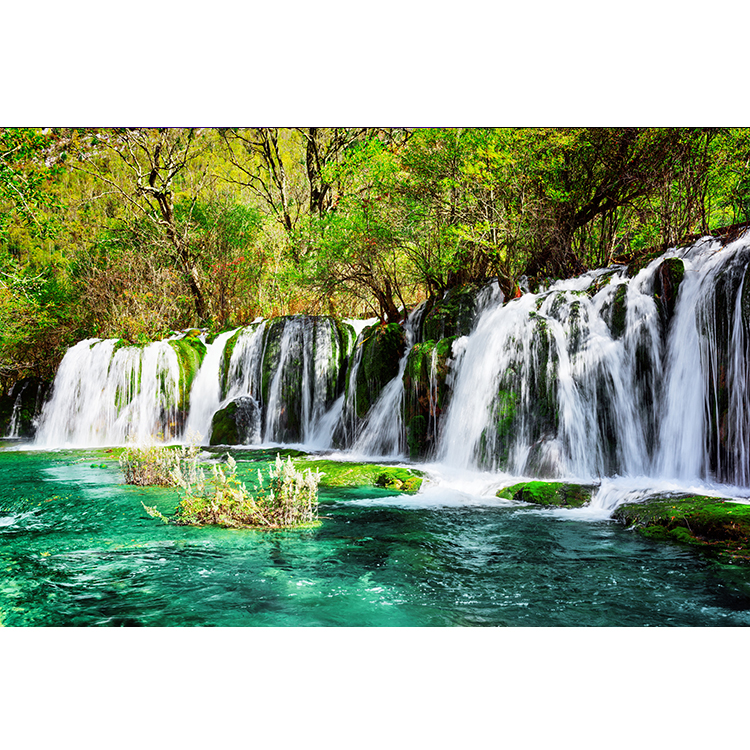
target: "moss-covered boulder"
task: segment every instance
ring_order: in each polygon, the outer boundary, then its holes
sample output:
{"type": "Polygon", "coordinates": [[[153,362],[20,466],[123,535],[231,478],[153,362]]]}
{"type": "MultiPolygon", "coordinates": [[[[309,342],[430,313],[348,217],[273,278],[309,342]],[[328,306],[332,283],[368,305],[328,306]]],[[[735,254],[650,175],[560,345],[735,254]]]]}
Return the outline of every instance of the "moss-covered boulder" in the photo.
{"type": "Polygon", "coordinates": [[[440,417],[448,401],[450,389],[447,383],[447,378],[454,337],[437,341],[428,341],[415,344],[409,353],[404,374],[404,422],[406,429],[407,444],[411,458],[424,457],[435,448],[435,440],[438,430],[440,417]]]}
{"type": "Polygon", "coordinates": [[[690,495],[656,495],[637,502],[620,505],[613,513],[613,518],[651,539],[677,542],[690,545],[723,562],[750,565],[750,505],[721,498],[690,495]]]}
{"type": "Polygon", "coordinates": [[[596,490],[597,485],[586,485],[558,482],[531,481],[517,484],[500,490],[495,494],[498,498],[547,506],[568,507],[581,507],[587,504],[596,490]]]}
{"type": "Polygon", "coordinates": [[[482,288],[482,284],[473,283],[448,290],[443,297],[439,299],[433,298],[428,301],[426,311],[422,319],[420,340],[439,340],[469,334],[475,321],[477,296],[482,288]]]}
{"type": "Polygon", "coordinates": [[[362,347],[361,360],[356,379],[356,416],[362,420],[377,400],[384,387],[398,374],[400,361],[406,347],[405,333],[402,327],[396,323],[373,325],[364,330],[360,346],[362,347]]]}
{"type": "Polygon", "coordinates": [[[209,445],[232,445],[256,443],[260,441],[261,411],[255,399],[248,397],[239,397],[214,414],[212,421],[209,445]]]}
{"type": "Polygon", "coordinates": [[[332,487],[361,487],[365,486],[382,487],[396,491],[413,494],[420,489],[424,476],[423,472],[410,468],[363,463],[340,462],[322,459],[301,458],[294,462],[296,467],[301,471],[308,468],[312,471],[317,471],[321,473],[320,485],[332,487]]]}
{"type": "Polygon", "coordinates": [[[604,303],[601,310],[601,314],[608,326],[613,339],[619,339],[624,333],[626,326],[627,304],[627,292],[628,286],[625,282],[617,285],[615,290],[611,297],[604,303]]]}

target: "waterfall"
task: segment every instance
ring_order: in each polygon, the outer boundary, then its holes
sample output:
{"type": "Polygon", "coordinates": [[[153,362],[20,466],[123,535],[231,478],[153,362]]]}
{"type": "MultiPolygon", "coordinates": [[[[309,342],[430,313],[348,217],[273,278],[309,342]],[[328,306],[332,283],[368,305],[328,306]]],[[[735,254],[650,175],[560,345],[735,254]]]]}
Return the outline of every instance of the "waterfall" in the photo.
{"type": "Polygon", "coordinates": [[[122,444],[128,439],[179,439],[195,429],[208,441],[214,418],[220,409],[245,420],[240,442],[295,443],[322,450],[336,446],[365,457],[403,458],[408,444],[411,455],[432,455],[445,471],[480,471],[519,477],[574,478],[602,484],[597,507],[609,508],[620,492],[657,479],[674,487],[717,483],[750,486],[750,282],[747,278],[750,248],[745,238],[726,245],[706,237],[690,247],[670,250],[633,275],[622,265],[597,270],[538,289],[505,302],[496,282],[417,307],[404,324],[364,328],[373,321],[338,321],[326,316],[285,316],[222,333],[206,349],[200,368],[185,366],[187,354],[173,340],[136,348],[113,340],[88,339],[71,347],[60,365],[50,399],[40,417],[36,441],[41,446],[122,444]]]}
{"type": "MultiPolygon", "coordinates": [[[[20,388],[13,405],[7,433],[6,437],[11,438],[19,438],[19,416],[22,403],[22,395],[30,383],[26,382],[20,388]]],[[[9,397],[12,397],[15,389],[15,383],[9,393],[9,397]]]]}
{"type": "Polygon", "coordinates": [[[363,425],[352,447],[353,452],[361,455],[397,458],[404,454],[403,403],[404,387],[403,378],[410,350],[415,338],[415,330],[418,326],[423,312],[423,305],[412,311],[404,325],[406,347],[399,361],[398,372],[383,389],[378,399],[370,409],[363,425]]]}
{"type": "Polygon", "coordinates": [[[221,400],[221,381],[220,374],[225,347],[228,340],[235,334],[238,329],[219,334],[212,343],[206,346],[206,354],[193,382],[190,392],[190,409],[185,428],[186,437],[196,436],[200,435],[204,440],[210,436],[212,416],[219,408],[221,400]]]}
{"type": "Polygon", "coordinates": [[[750,425],[748,382],[748,296],[745,290],[746,242],[740,240],[723,249],[717,241],[703,241],[690,248],[670,251],[629,279],[622,268],[600,270],[553,284],[550,289],[486,307],[471,334],[454,342],[453,396],[440,429],[439,460],[455,467],[504,471],[518,476],[598,478],[610,476],[656,476],[676,481],[721,480],[747,486],[750,425]],[[657,275],[669,258],[685,266],[672,318],[663,318],[657,275]]]}
{"type": "Polygon", "coordinates": [[[52,398],[44,407],[40,418],[36,441],[40,446],[97,446],[123,444],[129,439],[141,442],[157,437],[163,440],[176,439],[180,433],[178,414],[180,369],[177,354],[167,341],[154,342],[145,347],[119,346],[117,340],[88,339],[78,343],[66,353],[55,379],[52,398]]]}
{"type": "Polygon", "coordinates": [[[222,403],[226,403],[240,396],[251,397],[257,402],[260,398],[261,367],[265,327],[265,320],[258,325],[241,329],[236,340],[227,369],[226,382],[226,393],[222,403]]]}
{"type": "Polygon", "coordinates": [[[342,364],[348,360],[354,336],[346,323],[339,329],[331,318],[310,316],[289,316],[243,329],[238,333],[226,370],[223,400],[212,405],[212,413],[241,398],[252,400],[262,414],[262,442],[299,442],[329,448],[341,413],[340,395],[338,384],[342,364]]]}

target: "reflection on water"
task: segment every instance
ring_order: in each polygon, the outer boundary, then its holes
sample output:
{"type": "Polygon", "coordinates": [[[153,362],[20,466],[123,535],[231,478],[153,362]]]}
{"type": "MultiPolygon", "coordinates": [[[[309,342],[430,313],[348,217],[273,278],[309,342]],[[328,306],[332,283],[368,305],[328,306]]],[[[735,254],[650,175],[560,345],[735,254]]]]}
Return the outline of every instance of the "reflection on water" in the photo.
{"type": "MultiPolygon", "coordinates": [[[[386,490],[321,490],[322,527],[305,531],[263,532],[164,526],[143,513],[141,499],[170,514],[178,498],[173,490],[124,486],[116,461],[102,451],[22,452],[0,452],[0,620],[4,625],[229,626],[447,626],[674,625],[678,626],[750,625],[750,574],[705,562],[688,549],[648,541],[606,520],[581,520],[572,512],[563,515],[505,503],[479,505],[475,499],[450,501],[443,487],[440,503],[430,498],[391,497],[386,490]]],[[[254,470],[258,465],[241,461],[240,469],[254,470]]]]}

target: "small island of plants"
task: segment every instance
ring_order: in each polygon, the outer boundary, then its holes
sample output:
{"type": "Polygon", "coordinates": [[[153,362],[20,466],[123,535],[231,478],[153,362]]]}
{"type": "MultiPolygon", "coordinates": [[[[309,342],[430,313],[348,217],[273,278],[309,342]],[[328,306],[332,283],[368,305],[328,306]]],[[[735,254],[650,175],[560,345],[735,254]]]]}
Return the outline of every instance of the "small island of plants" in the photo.
{"type": "Polygon", "coordinates": [[[228,454],[224,467],[219,463],[212,464],[209,478],[198,464],[198,450],[196,446],[175,451],[166,447],[148,446],[128,446],[119,458],[128,484],[173,486],[181,488],[182,496],[174,517],[167,517],[156,508],[142,504],[148,514],[169,524],[198,526],[213,525],[229,528],[278,529],[314,527],[318,525],[318,486],[321,475],[308,469],[302,472],[296,470],[289,456],[285,463],[277,452],[275,464],[269,467],[267,480],[260,469],[257,474],[257,483],[252,492],[238,477],[236,461],[228,454]]]}

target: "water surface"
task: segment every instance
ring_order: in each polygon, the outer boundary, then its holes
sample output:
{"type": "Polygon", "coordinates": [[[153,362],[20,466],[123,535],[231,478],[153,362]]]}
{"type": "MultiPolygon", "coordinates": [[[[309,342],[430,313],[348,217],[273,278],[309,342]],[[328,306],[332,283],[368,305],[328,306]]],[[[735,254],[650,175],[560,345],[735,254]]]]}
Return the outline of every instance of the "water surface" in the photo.
{"type": "MultiPolygon", "coordinates": [[[[386,489],[321,490],[322,526],[314,530],[270,532],[168,526],[145,515],[141,500],[171,514],[179,500],[175,490],[126,486],[114,456],[104,451],[42,451],[0,450],[0,619],[5,626],[640,626],[648,625],[703,626],[750,625],[750,574],[704,561],[691,550],[646,540],[608,520],[592,521],[511,504],[436,504],[419,495],[392,497],[386,489]]],[[[239,456],[241,471],[253,471],[268,454],[247,452],[239,456]]]]}

